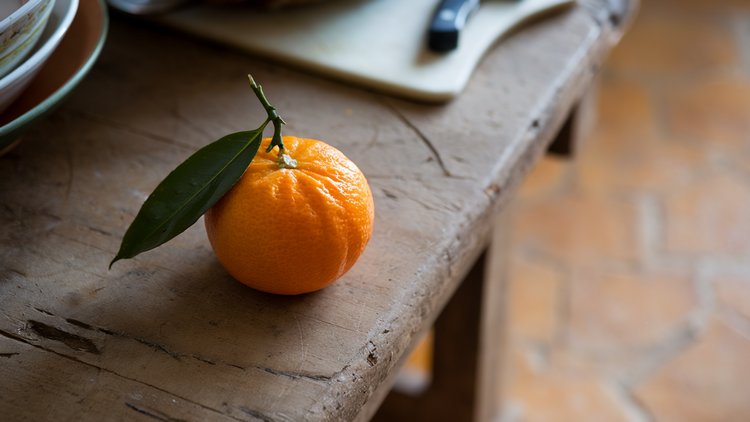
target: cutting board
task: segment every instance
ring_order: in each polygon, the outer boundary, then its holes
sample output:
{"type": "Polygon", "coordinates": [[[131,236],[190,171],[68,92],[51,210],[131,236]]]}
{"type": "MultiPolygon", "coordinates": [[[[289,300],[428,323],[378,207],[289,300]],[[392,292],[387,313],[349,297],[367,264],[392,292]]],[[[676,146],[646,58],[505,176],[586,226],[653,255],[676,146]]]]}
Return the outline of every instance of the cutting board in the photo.
{"type": "Polygon", "coordinates": [[[571,5],[576,0],[485,0],[461,33],[457,50],[444,54],[434,53],[426,48],[426,33],[433,12],[439,3],[435,0],[337,0],[314,6],[263,12],[243,7],[223,7],[197,5],[158,17],[159,22],[172,27],[280,61],[374,89],[422,101],[441,102],[450,100],[462,91],[483,55],[502,35],[531,18],[571,5]]]}

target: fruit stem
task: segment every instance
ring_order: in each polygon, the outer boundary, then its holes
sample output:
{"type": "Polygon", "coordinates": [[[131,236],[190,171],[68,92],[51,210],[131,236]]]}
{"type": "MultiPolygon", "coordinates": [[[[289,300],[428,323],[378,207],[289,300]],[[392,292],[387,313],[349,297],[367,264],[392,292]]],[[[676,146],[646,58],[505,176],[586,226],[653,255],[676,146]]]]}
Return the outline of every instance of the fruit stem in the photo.
{"type": "Polygon", "coordinates": [[[271,142],[265,152],[270,152],[274,147],[278,146],[278,158],[277,163],[280,168],[297,168],[297,163],[285,150],[281,130],[281,125],[287,124],[278,113],[277,109],[271,104],[265,95],[261,86],[255,82],[252,76],[248,74],[248,78],[252,89],[266,111],[268,115],[266,122],[272,122],[274,127],[274,133],[271,142]]]}

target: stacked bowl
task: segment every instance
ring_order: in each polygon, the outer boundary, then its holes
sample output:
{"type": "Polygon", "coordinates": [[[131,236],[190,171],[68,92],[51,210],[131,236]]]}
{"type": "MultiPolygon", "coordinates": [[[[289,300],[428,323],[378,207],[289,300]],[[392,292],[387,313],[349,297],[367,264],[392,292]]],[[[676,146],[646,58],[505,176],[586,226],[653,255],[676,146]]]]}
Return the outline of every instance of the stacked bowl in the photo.
{"type": "Polygon", "coordinates": [[[102,0],[79,0],[57,0],[0,0],[0,154],[5,151],[30,123],[53,108],[80,80],[98,55],[103,43],[107,25],[106,8],[102,0]],[[62,68],[70,74],[61,75],[62,68]]]}
{"type": "Polygon", "coordinates": [[[72,22],[78,6],[78,0],[6,0],[4,7],[8,8],[14,4],[19,6],[0,22],[0,114],[21,94],[57,46],[72,22]],[[60,13],[50,22],[50,15],[55,6],[60,13]],[[40,47],[30,54],[40,41],[40,47]],[[50,30],[44,34],[49,22],[50,30]],[[45,39],[41,40],[43,34],[45,39]]]}
{"type": "Polygon", "coordinates": [[[1,3],[4,10],[0,10],[0,15],[3,19],[0,23],[0,77],[4,76],[16,67],[22,60],[26,58],[39,39],[46,24],[55,0],[34,0],[23,2],[18,0],[1,3]],[[13,11],[14,5],[19,7],[13,11]]]}

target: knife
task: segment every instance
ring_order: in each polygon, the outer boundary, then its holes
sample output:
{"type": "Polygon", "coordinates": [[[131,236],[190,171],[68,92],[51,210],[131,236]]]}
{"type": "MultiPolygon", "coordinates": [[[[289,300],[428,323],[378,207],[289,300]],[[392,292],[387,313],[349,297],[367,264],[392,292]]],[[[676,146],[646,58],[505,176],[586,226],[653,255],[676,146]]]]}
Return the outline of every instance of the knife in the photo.
{"type": "Polygon", "coordinates": [[[471,14],[479,8],[479,0],[442,0],[435,12],[431,21],[428,34],[428,45],[431,50],[438,52],[447,52],[457,48],[459,39],[459,33],[466,23],[471,14]]]}

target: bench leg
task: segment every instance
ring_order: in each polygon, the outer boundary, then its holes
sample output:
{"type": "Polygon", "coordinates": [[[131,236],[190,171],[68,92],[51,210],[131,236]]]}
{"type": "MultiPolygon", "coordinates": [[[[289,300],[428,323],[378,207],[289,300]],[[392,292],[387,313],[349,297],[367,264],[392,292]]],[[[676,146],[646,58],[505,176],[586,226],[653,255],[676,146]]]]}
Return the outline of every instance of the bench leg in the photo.
{"type": "Polygon", "coordinates": [[[589,136],[596,118],[596,100],[599,81],[595,79],[577,104],[573,107],[559,132],[548,148],[548,153],[554,155],[568,158],[572,158],[581,147],[583,141],[589,136]]]}
{"type": "Polygon", "coordinates": [[[434,327],[433,375],[430,385],[422,394],[414,396],[392,391],[386,399],[373,420],[378,421],[489,421],[498,409],[499,392],[499,371],[501,343],[503,337],[504,291],[504,275],[509,227],[506,211],[498,220],[491,247],[481,255],[457,290],[436,321],[434,327]]]}

